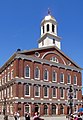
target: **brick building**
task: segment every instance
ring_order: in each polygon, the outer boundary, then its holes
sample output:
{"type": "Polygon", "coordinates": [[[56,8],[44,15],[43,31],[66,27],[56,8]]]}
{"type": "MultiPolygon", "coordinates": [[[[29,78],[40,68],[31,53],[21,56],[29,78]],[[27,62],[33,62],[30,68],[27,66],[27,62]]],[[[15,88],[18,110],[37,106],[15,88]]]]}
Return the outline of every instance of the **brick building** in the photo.
{"type": "Polygon", "coordinates": [[[82,89],[81,91],[82,85],[82,72],[81,74],[82,69],[73,61],[61,51],[61,39],[57,34],[57,22],[55,18],[49,13],[48,14],[42,21],[41,24],[41,34],[40,38],[38,42],[38,48],[36,49],[21,51],[19,48],[0,69],[0,111],[3,112],[4,106],[5,104],[7,114],[13,114],[14,112],[19,110],[19,111],[22,117],[26,111],[30,112],[31,116],[33,115],[35,111],[37,111],[42,115],[50,115],[67,114],[69,103],[69,99],[68,95],[69,91],[69,87],[72,86],[73,92],[73,111],[78,109],[78,108],[82,106],[82,89]]]}

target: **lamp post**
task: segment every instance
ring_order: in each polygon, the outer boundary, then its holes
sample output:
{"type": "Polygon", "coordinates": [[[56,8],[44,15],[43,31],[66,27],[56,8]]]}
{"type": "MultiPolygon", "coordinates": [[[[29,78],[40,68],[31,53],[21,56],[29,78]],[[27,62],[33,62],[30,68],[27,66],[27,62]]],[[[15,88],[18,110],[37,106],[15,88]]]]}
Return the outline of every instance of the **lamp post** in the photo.
{"type": "Polygon", "coordinates": [[[73,110],[72,111],[73,101],[73,90],[71,85],[69,88],[69,100],[70,112],[70,116],[72,114],[73,110]]]}

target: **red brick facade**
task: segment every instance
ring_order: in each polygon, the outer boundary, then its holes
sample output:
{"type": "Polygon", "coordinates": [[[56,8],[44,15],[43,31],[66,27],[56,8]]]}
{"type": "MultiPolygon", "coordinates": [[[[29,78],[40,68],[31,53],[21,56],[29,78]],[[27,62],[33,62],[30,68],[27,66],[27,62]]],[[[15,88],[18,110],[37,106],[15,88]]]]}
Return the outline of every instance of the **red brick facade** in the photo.
{"type": "Polygon", "coordinates": [[[14,114],[15,111],[19,111],[22,117],[24,115],[25,111],[29,111],[31,115],[32,117],[34,113],[36,111],[38,111],[42,116],[45,115],[50,115],[67,114],[68,100],[68,94],[69,86],[72,85],[74,91],[75,88],[76,92],[76,98],[73,98],[73,111],[81,106],[82,106],[82,89],[81,91],[82,83],[81,72],[81,68],[78,66],[63,53],[55,47],[46,47],[48,48],[36,49],[29,51],[23,51],[25,52],[20,51],[15,53],[0,69],[0,108],[1,112],[3,112],[4,104],[4,96],[6,99],[6,112],[9,114],[14,114]],[[35,69],[38,68],[39,70],[39,79],[35,78],[35,69]],[[29,77],[27,77],[25,76],[26,72],[25,68],[27,67],[25,66],[29,66],[29,77]],[[52,78],[53,71],[57,72],[56,73],[56,81],[53,81],[52,78]],[[58,63],[51,61],[51,58],[55,56],[58,60],[58,63]],[[44,80],[45,69],[48,72],[47,80],[44,80]],[[64,77],[63,82],[60,81],[60,74],[62,73],[64,77]],[[29,88],[27,88],[27,94],[29,95],[25,95],[25,91],[26,91],[25,87],[28,83],[29,88]],[[69,74],[71,78],[69,84],[67,78],[68,74],[69,74]],[[39,56],[38,57],[34,55],[37,51],[39,54],[39,56]],[[74,76],[76,76],[76,84],[74,84],[74,76]],[[55,90],[54,93],[53,92],[53,88],[55,90]],[[55,97],[53,97],[53,93],[55,95],[55,97]],[[38,89],[38,91],[35,90],[38,89]],[[62,93],[61,91],[62,88],[62,93]],[[63,97],[60,96],[62,95],[63,97]],[[46,92],[45,90],[46,88],[46,92]],[[26,110],[25,108],[26,106],[26,110]]]}

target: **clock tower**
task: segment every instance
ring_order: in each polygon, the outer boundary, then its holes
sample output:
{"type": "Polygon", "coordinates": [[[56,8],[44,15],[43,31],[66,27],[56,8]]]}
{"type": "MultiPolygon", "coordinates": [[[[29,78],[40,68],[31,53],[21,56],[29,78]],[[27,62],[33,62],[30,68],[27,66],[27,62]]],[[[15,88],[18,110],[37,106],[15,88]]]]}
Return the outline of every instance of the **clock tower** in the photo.
{"type": "Polygon", "coordinates": [[[59,47],[57,48],[61,49],[61,45],[60,41],[61,39],[57,34],[57,23],[56,19],[52,16],[49,10],[48,11],[48,15],[46,16],[45,17],[42,21],[41,24],[41,34],[40,38],[38,42],[38,46],[39,48],[43,47],[54,46],[59,47]]]}

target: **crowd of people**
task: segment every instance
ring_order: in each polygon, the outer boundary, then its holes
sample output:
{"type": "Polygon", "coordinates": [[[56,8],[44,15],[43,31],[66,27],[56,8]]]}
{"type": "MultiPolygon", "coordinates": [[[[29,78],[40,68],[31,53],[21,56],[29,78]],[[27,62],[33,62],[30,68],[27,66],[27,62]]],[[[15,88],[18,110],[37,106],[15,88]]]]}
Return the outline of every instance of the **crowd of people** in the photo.
{"type": "MultiPolygon", "coordinates": [[[[33,118],[33,120],[43,120],[45,119],[41,119],[39,113],[37,112],[35,112],[33,118]]],[[[15,112],[14,116],[15,120],[20,120],[20,116],[19,111],[17,112],[15,112]]],[[[30,120],[30,115],[27,111],[25,114],[25,120],[30,120]]]]}
{"type": "Polygon", "coordinates": [[[68,120],[83,120],[83,115],[78,113],[76,114],[71,114],[68,118],[68,120]]]}

